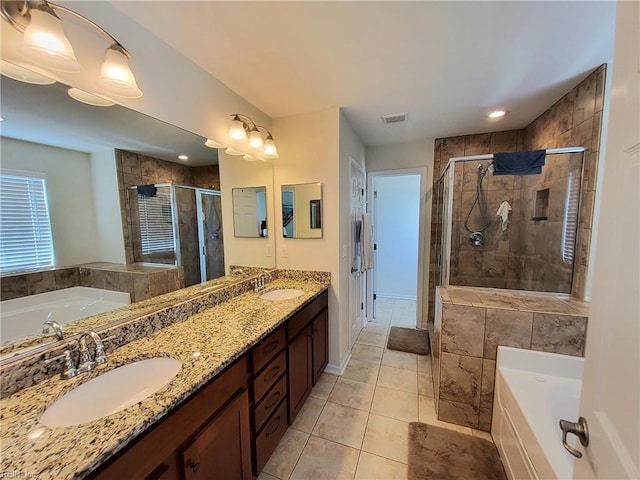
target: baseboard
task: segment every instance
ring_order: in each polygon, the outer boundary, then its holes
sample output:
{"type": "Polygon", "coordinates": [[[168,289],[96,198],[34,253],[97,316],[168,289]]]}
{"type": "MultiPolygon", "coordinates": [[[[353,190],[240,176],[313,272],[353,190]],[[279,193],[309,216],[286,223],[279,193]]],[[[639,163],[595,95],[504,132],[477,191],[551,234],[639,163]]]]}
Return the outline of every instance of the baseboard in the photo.
{"type": "Polygon", "coordinates": [[[331,365],[333,364],[328,364],[325,368],[324,372],[335,375],[342,376],[351,358],[351,351],[349,351],[347,355],[343,361],[341,366],[331,365]]]}
{"type": "Polygon", "coordinates": [[[391,294],[380,293],[376,293],[376,297],[379,298],[397,299],[406,300],[417,301],[417,300],[416,296],[407,295],[391,294]]]}

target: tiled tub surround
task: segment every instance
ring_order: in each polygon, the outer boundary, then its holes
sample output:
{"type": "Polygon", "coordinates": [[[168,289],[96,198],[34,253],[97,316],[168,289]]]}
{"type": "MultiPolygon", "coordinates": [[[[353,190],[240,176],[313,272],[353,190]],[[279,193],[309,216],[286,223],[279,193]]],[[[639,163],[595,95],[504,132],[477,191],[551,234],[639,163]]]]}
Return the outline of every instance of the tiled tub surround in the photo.
{"type": "Polygon", "coordinates": [[[32,474],[41,479],[83,478],[98,465],[133,441],[135,437],[166,414],[175,406],[216,375],[277,327],[310,300],[327,288],[329,284],[280,278],[270,283],[267,288],[299,288],[305,293],[296,299],[274,302],[260,299],[255,293],[249,292],[227,300],[135,341],[128,343],[109,355],[109,360],[94,371],[71,380],[62,380],[57,377],[45,380],[35,386],[21,390],[0,400],[3,426],[1,444],[3,471],[20,472],[24,475],[32,474]],[[182,370],[167,386],[154,395],[129,408],[105,418],[74,427],[49,429],[41,426],[37,421],[43,410],[56,399],[76,386],[111,369],[133,361],[157,356],[170,356],[183,362],[182,370]]]}
{"type": "MultiPolygon", "coordinates": [[[[205,283],[176,291],[125,307],[106,314],[95,316],[69,325],[67,331],[69,336],[78,334],[90,328],[100,333],[102,338],[110,338],[105,344],[107,353],[127,343],[151,334],[174,323],[179,322],[238,296],[253,290],[253,278],[240,279],[228,275],[205,283]]],[[[69,340],[38,348],[27,354],[18,355],[14,358],[5,358],[0,365],[0,394],[9,395],[59,373],[59,366],[52,363],[48,365],[42,360],[60,355],[67,348],[76,348],[77,338],[69,338],[69,340]]],[[[275,288],[301,288],[310,282],[325,285],[330,285],[330,273],[324,272],[285,270],[273,270],[272,275],[274,280],[268,280],[267,290],[275,288]]],[[[6,348],[2,353],[6,356],[11,352],[6,348]]]]}
{"type": "Polygon", "coordinates": [[[493,404],[497,345],[578,356],[583,356],[587,327],[588,303],[565,294],[514,291],[473,287],[438,287],[436,295],[436,310],[435,327],[431,335],[434,389],[439,420],[475,428],[490,432],[493,404]]]}
{"type": "Polygon", "coordinates": [[[136,302],[179,289],[184,287],[184,277],[182,268],[171,265],[148,264],[144,263],[132,264],[127,265],[107,262],[95,262],[66,267],[54,268],[47,270],[5,276],[0,279],[1,289],[0,297],[1,301],[77,286],[82,286],[129,293],[132,302],[136,302]]]}

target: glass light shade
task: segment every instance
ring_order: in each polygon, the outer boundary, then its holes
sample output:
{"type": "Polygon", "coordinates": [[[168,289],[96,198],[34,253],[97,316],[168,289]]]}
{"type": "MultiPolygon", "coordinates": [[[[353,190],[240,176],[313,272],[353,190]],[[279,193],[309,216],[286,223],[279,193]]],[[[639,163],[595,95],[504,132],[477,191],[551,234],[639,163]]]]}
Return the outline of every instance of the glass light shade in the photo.
{"type": "Polygon", "coordinates": [[[227,147],[225,151],[226,154],[236,156],[244,155],[244,153],[231,147],[227,147]]]}
{"type": "Polygon", "coordinates": [[[258,157],[246,154],[242,158],[246,161],[256,162],[254,161],[262,161],[262,159],[258,157]]]}
{"type": "Polygon", "coordinates": [[[270,135],[264,143],[264,153],[267,155],[277,157],[278,155],[277,149],[275,143],[271,137],[270,135]]]}
{"type": "Polygon", "coordinates": [[[95,106],[106,107],[115,105],[115,102],[107,98],[87,92],[77,88],[73,87],[68,90],[69,97],[70,96],[76,100],[89,105],[95,106]]]}
{"type": "Polygon", "coordinates": [[[117,48],[111,47],[106,50],[105,60],[101,68],[97,83],[108,94],[125,98],[138,98],[142,96],[142,92],[138,87],[134,76],[129,66],[129,62],[127,56],[117,48]]]}
{"type": "Polygon", "coordinates": [[[55,80],[43,74],[37,73],[18,65],[2,60],[0,60],[0,73],[15,80],[27,83],[39,85],[47,85],[55,83],[55,80]]]}
{"type": "Polygon", "coordinates": [[[23,55],[37,64],[54,69],[72,72],[82,69],[77,61],[72,47],[64,32],[62,21],[51,13],[34,8],[30,10],[31,21],[24,31],[23,42],[20,51],[23,55]]]}
{"type": "Polygon", "coordinates": [[[264,144],[264,141],[262,136],[258,130],[254,128],[254,129],[250,131],[249,140],[249,145],[251,148],[258,149],[262,148],[264,144]]]}
{"type": "Polygon", "coordinates": [[[244,123],[236,115],[232,121],[229,130],[229,136],[232,140],[237,141],[247,141],[247,136],[246,131],[244,127],[244,123]]]}
{"type": "Polygon", "coordinates": [[[207,139],[205,143],[205,146],[209,148],[213,148],[217,149],[220,148],[224,148],[227,146],[211,139],[207,139]]]}

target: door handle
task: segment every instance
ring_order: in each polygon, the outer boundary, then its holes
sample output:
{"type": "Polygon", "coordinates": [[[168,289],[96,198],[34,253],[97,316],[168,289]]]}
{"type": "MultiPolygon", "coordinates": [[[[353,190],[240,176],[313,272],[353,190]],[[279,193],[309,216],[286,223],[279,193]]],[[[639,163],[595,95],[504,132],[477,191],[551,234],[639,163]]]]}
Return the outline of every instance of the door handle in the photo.
{"type": "Polygon", "coordinates": [[[351,274],[352,274],[358,271],[358,270],[357,268],[353,268],[352,266],[351,270],[351,274]]]}
{"type": "Polygon", "coordinates": [[[582,458],[582,453],[568,444],[567,439],[567,435],[571,433],[577,436],[582,446],[586,447],[589,443],[589,437],[587,420],[583,417],[579,417],[578,422],[572,422],[562,419],[559,421],[560,427],[563,433],[562,440],[563,446],[569,453],[577,458],[582,458]]]}

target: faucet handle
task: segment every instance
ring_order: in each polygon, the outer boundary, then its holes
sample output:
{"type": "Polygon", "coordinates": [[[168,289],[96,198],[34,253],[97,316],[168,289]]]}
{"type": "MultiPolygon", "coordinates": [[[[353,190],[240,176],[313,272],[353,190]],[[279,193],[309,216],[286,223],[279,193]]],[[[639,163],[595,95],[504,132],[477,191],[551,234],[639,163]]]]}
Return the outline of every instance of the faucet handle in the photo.
{"type": "Polygon", "coordinates": [[[44,360],[44,363],[47,365],[51,363],[60,359],[64,359],[64,369],[61,373],[61,377],[67,379],[73,378],[79,373],[71,357],[70,350],[67,349],[60,355],[44,360]]]}
{"type": "Polygon", "coordinates": [[[104,343],[113,339],[116,338],[116,335],[112,335],[105,338],[100,339],[100,342],[97,342],[96,345],[94,361],[96,365],[100,365],[106,362],[107,358],[106,354],[104,350],[104,343]]]}

